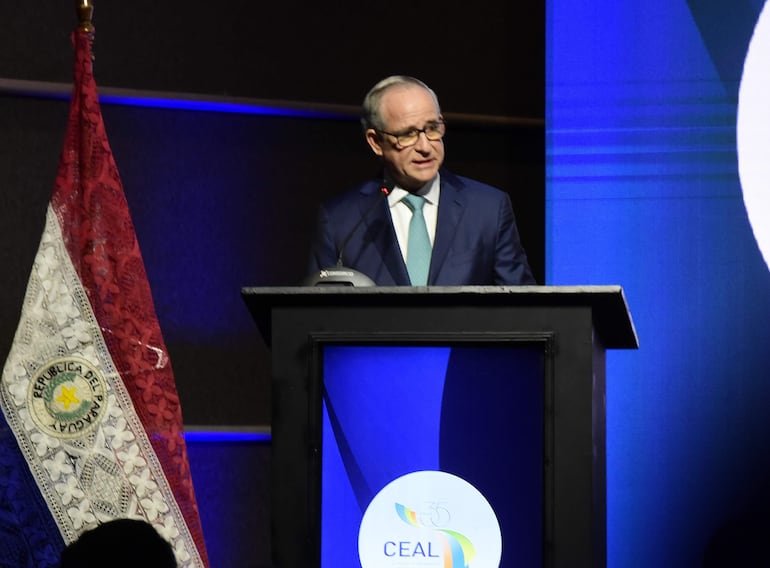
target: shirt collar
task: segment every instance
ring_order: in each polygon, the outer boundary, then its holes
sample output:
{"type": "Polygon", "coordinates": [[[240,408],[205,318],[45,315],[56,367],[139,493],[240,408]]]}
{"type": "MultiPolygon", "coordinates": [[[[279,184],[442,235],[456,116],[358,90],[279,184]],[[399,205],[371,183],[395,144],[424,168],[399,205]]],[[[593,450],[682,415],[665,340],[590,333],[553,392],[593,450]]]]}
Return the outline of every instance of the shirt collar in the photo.
{"type": "MultiPolygon", "coordinates": [[[[437,174],[434,179],[428,182],[418,190],[412,193],[422,196],[430,204],[435,205],[438,203],[440,191],[440,174],[437,174]]],[[[389,206],[392,206],[401,201],[409,192],[401,187],[396,185],[388,197],[389,206]]]]}

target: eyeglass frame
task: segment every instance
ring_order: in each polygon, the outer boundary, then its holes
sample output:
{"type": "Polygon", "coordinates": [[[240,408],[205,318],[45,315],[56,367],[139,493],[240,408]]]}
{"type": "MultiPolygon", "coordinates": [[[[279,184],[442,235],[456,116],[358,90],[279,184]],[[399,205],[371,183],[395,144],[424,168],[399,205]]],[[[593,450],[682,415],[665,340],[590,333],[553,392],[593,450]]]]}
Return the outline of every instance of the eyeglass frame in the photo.
{"type": "Polygon", "coordinates": [[[420,134],[425,134],[426,139],[433,142],[442,140],[446,133],[447,124],[444,118],[441,117],[435,121],[433,121],[441,131],[440,136],[437,138],[433,139],[428,136],[428,127],[427,126],[421,129],[413,128],[409,128],[405,134],[399,134],[385,131],[377,128],[373,128],[373,131],[390,136],[396,139],[395,145],[401,149],[412,147],[418,143],[420,134]],[[416,135],[415,141],[410,144],[402,144],[399,139],[409,135],[416,135]]]}

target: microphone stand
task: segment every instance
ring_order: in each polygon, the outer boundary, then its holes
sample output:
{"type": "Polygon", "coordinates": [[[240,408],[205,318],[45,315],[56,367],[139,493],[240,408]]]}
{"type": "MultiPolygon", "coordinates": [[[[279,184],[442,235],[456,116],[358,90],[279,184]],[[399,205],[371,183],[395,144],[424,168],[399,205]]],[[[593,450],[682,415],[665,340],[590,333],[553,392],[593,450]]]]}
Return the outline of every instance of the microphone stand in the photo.
{"type": "Polygon", "coordinates": [[[343,265],[343,255],[346,247],[352,237],[368,217],[371,211],[380,204],[381,200],[389,195],[395,185],[388,180],[384,180],[383,184],[379,191],[378,197],[373,206],[367,210],[342,243],[336,265],[333,267],[321,269],[319,272],[311,275],[301,284],[304,286],[323,286],[327,285],[360,287],[375,286],[375,282],[369,277],[361,272],[343,265]]]}

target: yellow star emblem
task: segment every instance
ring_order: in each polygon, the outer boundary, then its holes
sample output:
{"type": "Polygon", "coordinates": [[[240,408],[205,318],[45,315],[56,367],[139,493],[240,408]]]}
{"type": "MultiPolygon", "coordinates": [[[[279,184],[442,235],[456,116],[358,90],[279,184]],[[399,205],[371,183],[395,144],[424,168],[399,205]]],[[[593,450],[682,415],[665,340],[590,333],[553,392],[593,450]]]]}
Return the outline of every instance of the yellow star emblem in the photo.
{"type": "Polygon", "coordinates": [[[79,404],[81,401],[77,398],[76,393],[76,387],[69,388],[65,386],[62,386],[60,396],[56,398],[56,401],[61,403],[64,406],[65,410],[69,410],[70,405],[75,404],[79,404]]]}

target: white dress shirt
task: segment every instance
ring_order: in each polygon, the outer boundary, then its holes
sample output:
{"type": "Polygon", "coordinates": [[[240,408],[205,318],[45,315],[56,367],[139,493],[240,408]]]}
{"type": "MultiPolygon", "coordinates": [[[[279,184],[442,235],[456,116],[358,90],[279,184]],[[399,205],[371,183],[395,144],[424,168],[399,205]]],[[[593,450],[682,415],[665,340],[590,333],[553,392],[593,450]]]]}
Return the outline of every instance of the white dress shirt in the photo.
{"type": "MultiPolygon", "coordinates": [[[[407,245],[409,226],[413,212],[402,199],[410,192],[396,185],[388,197],[388,202],[392,221],[404,261],[406,262],[407,245]]],[[[415,193],[425,198],[426,202],[423,208],[423,213],[431,243],[434,244],[437,221],[437,214],[440,191],[440,176],[438,175],[415,193]]]]}

